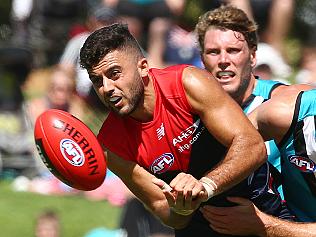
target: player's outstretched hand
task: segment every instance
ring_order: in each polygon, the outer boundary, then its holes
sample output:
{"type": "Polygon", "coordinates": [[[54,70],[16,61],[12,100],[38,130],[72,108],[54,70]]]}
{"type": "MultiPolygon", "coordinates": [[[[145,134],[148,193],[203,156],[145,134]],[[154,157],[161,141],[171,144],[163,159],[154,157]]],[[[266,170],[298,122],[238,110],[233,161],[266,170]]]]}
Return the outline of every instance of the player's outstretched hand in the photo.
{"type": "Polygon", "coordinates": [[[228,200],[239,205],[230,207],[218,207],[207,205],[206,206],[199,208],[203,215],[210,223],[211,228],[220,233],[234,235],[255,235],[259,233],[264,233],[264,225],[261,219],[261,213],[255,205],[250,201],[246,199],[237,197],[229,197],[228,200]]]}
{"type": "Polygon", "coordinates": [[[171,181],[170,186],[163,181],[159,179],[155,178],[153,179],[153,183],[160,187],[164,193],[171,209],[176,213],[182,215],[190,215],[199,207],[201,202],[205,201],[207,199],[207,195],[204,188],[202,184],[190,174],[180,173],[171,181]]]}

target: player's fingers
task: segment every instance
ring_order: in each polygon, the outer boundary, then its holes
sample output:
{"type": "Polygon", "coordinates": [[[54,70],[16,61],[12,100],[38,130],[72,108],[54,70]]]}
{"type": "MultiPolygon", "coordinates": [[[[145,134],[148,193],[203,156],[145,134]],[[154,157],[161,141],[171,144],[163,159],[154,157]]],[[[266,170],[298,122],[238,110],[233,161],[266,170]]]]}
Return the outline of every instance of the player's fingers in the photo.
{"type": "Polygon", "coordinates": [[[190,190],[188,191],[187,191],[185,196],[184,197],[184,209],[193,209],[192,206],[192,197],[193,199],[192,195],[192,191],[190,190]]]}
{"type": "Polygon", "coordinates": [[[157,178],[153,178],[152,181],[152,182],[160,188],[163,192],[167,200],[170,207],[173,207],[175,204],[175,199],[174,194],[170,191],[172,191],[172,189],[167,183],[162,180],[157,178]]]}
{"type": "Polygon", "coordinates": [[[184,202],[185,198],[184,199],[183,191],[180,191],[176,193],[175,206],[176,209],[180,209],[180,210],[184,209],[184,204],[185,206],[184,202]]]}
{"type": "Polygon", "coordinates": [[[228,220],[229,220],[229,217],[224,215],[218,215],[201,211],[205,219],[213,226],[215,226],[219,228],[224,228],[228,225],[230,224],[228,220]]]}
{"type": "Polygon", "coordinates": [[[168,204],[170,207],[174,207],[176,202],[174,194],[170,191],[172,191],[172,189],[167,183],[162,180],[157,178],[153,178],[152,181],[152,182],[160,188],[164,194],[167,200],[168,204]]]}
{"type": "Polygon", "coordinates": [[[205,189],[204,188],[202,184],[197,179],[194,183],[194,185],[192,189],[192,196],[195,198],[199,196],[202,191],[203,193],[205,189]]]}
{"type": "Polygon", "coordinates": [[[195,198],[192,194],[191,208],[195,210],[199,208],[200,204],[206,200],[207,200],[207,194],[203,191],[201,191],[195,198]]]}
{"type": "Polygon", "coordinates": [[[193,198],[194,196],[195,198],[202,189],[203,191],[203,187],[198,180],[191,175],[189,174],[181,173],[177,175],[176,178],[171,181],[170,186],[176,191],[182,191],[184,192],[184,196],[186,196],[188,191],[192,191],[193,198]]]}
{"type": "Polygon", "coordinates": [[[174,196],[171,192],[167,191],[163,191],[164,194],[167,200],[169,207],[174,207],[175,205],[176,200],[174,196]]]}
{"type": "Polygon", "coordinates": [[[174,190],[178,191],[183,190],[183,187],[184,189],[186,182],[187,184],[187,178],[188,180],[187,174],[183,173],[179,173],[170,183],[170,185],[174,190]]]}
{"type": "Polygon", "coordinates": [[[180,173],[170,182],[170,186],[174,189],[178,191],[178,189],[181,190],[188,185],[194,180],[196,180],[192,175],[184,173],[180,173]]]}
{"type": "Polygon", "coordinates": [[[167,183],[162,180],[157,178],[153,178],[152,181],[155,185],[156,185],[163,191],[169,191],[169,193],[172,189],[167,183]]]}

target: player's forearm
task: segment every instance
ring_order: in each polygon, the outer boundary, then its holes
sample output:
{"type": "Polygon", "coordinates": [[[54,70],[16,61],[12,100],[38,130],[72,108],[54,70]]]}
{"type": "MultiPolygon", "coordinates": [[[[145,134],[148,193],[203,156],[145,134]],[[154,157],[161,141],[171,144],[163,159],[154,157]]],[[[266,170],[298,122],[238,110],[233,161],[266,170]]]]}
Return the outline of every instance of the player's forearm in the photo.
{"type": "Polygon", "coordinates": [[[171,212],[169,205],[165,196],[160,188],[152,183],[153,175],[140,166],[134,163],[135,162],[126,161],[118,157],[114,158],[114,154],[108,155],[108,167],[116,174],[117,174],[129,189],[146,207],[151,212],[161,220],[165,224],[171,227],[176,228],[183,228],[187,224],[190,219],[190,216],[182,216],[171,212]]]}
{"type": "Polygon", "coordinates": [[[283,220],[261,213],[261,219],[263,222],[265,226],[265,231],[264,233],[260,233],[260,236],[265,237],[293,237],[291,236],[300,237],[316,237],[316,223],[303,223],[291,222],[284,220],[283,220]]]}
{"type": "Polygon", "coordinates": [[[240,136],[235,138],[232,144],[223,160],[210,172],[205,175],[213,180],[217,186],[216,194],[220,193],[232,187],[240,182],[250,175],[250,174],[266,161],[266,149],[263,140],[259,137],[255,136],[251,137],[240,136]]]}
{"type": "Polygon", "coordinates": [[[161,189],[155,185],[150,181],[155,177],[139,166],[136,166],[133,173],[133,184],[131,184],[131,189],[138,198],[144,203],[147,208],[165,224],[173,228],[177,229],[185,227],[192,217],[188,215],[180,215],[175,213],[171,210],[167,200],[161,189]]]}

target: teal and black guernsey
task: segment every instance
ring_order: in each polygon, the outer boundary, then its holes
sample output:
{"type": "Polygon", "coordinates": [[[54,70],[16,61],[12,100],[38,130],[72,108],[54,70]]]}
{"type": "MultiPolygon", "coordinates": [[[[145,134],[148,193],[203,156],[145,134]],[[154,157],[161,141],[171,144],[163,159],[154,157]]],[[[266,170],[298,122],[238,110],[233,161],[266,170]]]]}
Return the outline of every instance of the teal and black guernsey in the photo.
{"type": "MultiPolygon", "coordinates": [[[[242,105],[242,108],[245,113],[248,114],[251,112],[261,104],[271,98],[271,95],[274,89],[284,84],[278,81],[268,80],[263,80],[256,77],[256,81],[257,81],[256,85],[252,93],[242,105]]],[[[279,182],[280,183],[279,173],[281,172],[281,162],[279,149],[273,140],[272,140],[265,142],[267,150],[269,163],[278,170],[274,172],[274,173],[277,178],[276,178],[279,182]]],[[[282,199],[284,199],[283,195],[282,186],[280,185],[278,189],[282,199]]],[[[273,171],[273,169],[270,170],[273,171]]]]}
{"type": "Polygon", "coordinates": [[[296,102],[295,110],[291,126],[282,140],[278,145],[281,153],[282,163],[281,169],[282,169],[283,186],[284,196],[287,201],[288,207],[296,214],[300,221],[309,221],[316,222],[316,140],[315,126],[316,122],[316,89],[308,91],[302,92],[298,95],[296,102]]]}

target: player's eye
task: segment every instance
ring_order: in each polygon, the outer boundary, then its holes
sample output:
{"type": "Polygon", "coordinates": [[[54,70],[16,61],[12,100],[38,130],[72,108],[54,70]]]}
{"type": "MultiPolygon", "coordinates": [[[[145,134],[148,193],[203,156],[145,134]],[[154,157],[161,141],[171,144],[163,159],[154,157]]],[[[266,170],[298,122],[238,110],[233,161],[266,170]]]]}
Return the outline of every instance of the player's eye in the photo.
{"type": "Polygon", "coordinates": [[[121,75],[121,71],[117,69],[113,69],[115,70],[111,70],[111,73],[110,71],[108,77],[112,80],[117,80],[120,76],[121,75]]]}
{"type": "Polygon", "coordinates": [[[219,50],[214,49],[210,49],[206,51],[206,54],[214,56],[218,55],[220,52],[219,50]]]}
{"type": "Polygon", "coordinates": [[[228,53],[232,54],[236,54],[240,52],[242,50],[238,48],[230,48],[228,51],[228,53]]]}

